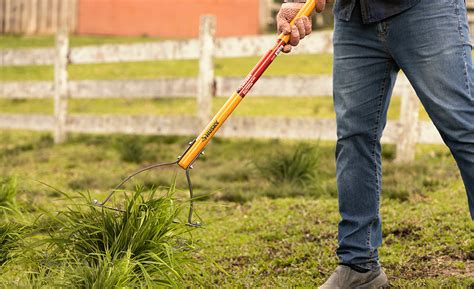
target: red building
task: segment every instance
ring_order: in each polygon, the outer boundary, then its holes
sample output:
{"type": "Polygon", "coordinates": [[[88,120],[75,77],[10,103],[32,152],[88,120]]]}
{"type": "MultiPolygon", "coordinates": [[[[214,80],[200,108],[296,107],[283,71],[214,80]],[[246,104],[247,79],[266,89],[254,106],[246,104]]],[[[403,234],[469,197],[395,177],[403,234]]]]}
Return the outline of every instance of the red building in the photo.
{"type": "Polygon", "coordinates": [[[196,37],[199,32],[199,16],[205,14],[214,14],[217,18],[217,36],[241,35],[257,34],[260,29],[260,10],[261,0],[78,0],[76,33],[80,34],[97,35],[143,35],[178,38],[183,37],[196,37]]]}

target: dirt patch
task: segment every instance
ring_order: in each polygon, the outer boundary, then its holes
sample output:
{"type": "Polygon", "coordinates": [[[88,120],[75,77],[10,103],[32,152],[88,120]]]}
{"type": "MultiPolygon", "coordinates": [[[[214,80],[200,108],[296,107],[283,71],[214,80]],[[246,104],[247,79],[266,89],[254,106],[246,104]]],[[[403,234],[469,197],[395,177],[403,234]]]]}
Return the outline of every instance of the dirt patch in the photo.
{"type": "Polygon", "coordinates": [[[458,261],[458,259],[454,259],[449,256],[440,256],[436,257],[432,256],[420,256],[413,260],[407,264],[403,264],[402,266],[389,264],[385,265],[389,272],[397,272],[397,276],[392,276],[392,278],[397,279],[401,278],[411,280],[409,279],[424,278],[434,278],[442,276],[445,277],[459,277],[461,276],[474,278],[474,261],[470,260],[463,262],[462,268],[457,266],[452,263],[454,261],[458,261]]]}
{"type": "Polygon", "coordinates": [[[414,225],[407,225],[409,226],[401,227],[397,227],[390,230],[384,233],[385,236],[392,235],[398,238],[405,239],[411,238],[415,238],[419,236],[419,231],[422,230],[418,227],[414,225]]]}
{"type": "Polygon", "coordinates": [[[240,268],[248,266],[250,263],[251,258],[248,256],[242,255],[244,256],[236,256],[223,258],[219,260],[219,263],[222,264],[228,264],[233,267],[238,267],[240,268]]]}

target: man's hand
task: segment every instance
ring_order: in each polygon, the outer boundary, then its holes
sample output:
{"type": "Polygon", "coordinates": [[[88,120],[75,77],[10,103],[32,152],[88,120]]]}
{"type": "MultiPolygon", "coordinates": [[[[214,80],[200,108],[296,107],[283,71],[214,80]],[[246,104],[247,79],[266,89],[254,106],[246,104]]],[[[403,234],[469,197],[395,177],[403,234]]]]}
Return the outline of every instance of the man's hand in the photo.
{"type": "MultiPolygon", "coordinates": [[[[284,47],[283,52],[286,53],[290,52],[293,46],[297,46],[302,38],[311,33],[312,29],[312,23],[310,17],[303,16],[295,21],[295,25],[292,27],[290,27],[290,23],[292,19],[296,16],[300,9],[303,7],[304,3],[283,3],[279,12],[277,16],[277,24],[278,32],[286,35],[290,34],[290,39],[288,44],[284,47]]],[[[323,11],[327,0],[319,0],[316,7],[316,11],[319,12],[323,11]]]]}

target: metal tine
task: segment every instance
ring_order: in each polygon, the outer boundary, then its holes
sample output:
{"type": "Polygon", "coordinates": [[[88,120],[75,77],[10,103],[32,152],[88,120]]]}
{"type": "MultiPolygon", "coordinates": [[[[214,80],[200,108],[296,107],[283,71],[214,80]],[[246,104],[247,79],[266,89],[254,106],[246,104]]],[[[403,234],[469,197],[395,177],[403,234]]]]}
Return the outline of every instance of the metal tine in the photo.
{"type": "Polygon", "coordinates": [[[123,185],[136,176],[142,173],[156,168],[175,165],[179,162],[177,161],[173,161],[175,162],[165,163],[155,164],[141,169],[137,171],[130,175],[114,188],[104,200],[104,201],[99,203],[99,201],[97,200],[93,200],[92,204],[95,206],[121,212],[125,212],[124,210],[107,206],[104,205],[112,198],[112,197],[123,185]]]}
{"type": "Polygon", "coordinates": [[[191,168],[186,169],[186,179],[187,179],[190,196],[190,203],[189,208],[188,221],[187,225],[189,226],[196,227],[201,227],[202,225],[198,222],[193,223],[192,221],[193,213],[194,198],[193,193],[193,188],[190,175],[190,170],[193,168],[189,167],[191,168]]]}
{"type": "MultiPolygon", "coordinates": [[[[170,166],[177,164],[179,160],[173,162],[156,164],[146,167],[137,171],[130,175],[114,188],[104,200],[104,201],[99,203],[98,200],[93,200],[92,204],[97,207],[98,207],[115,211],[125,213],[126,211],[122,209],[111,207],[106,205],[117,191],[119,191],[122,186],[134,177],[144,172],[157,168],[161,167],[170,166]]],[[[194,201],[193,200],[194,196],[193,195],[193,188],[190,176],[190,172],[191,168],[185,170],[190,196],[190,204],[188,218],[186,225],[193,227],[201,227],[202,225],[198,222],[192,222],[194,201]]],[[[177,221],[173,222],[178,224],[182,222],[177,221]]]]}

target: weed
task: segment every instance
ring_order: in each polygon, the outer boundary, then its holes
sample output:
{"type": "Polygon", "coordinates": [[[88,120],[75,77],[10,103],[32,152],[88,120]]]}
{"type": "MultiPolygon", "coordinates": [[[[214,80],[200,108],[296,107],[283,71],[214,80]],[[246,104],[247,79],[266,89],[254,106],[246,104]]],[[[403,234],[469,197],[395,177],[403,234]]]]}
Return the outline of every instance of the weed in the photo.
{"type": "Polygon", "coordinates": [[[90,197],[83,195],[82,199],[89,205],[73,205],[55,217],[56,222],[60,224],[61,230],[54,229],[50,233],[52,237],[50,241],[56,255],[69,256],[67,262],[72,264],[75,274],[71,274],[71,283],[84,288],[102,288],[121,287],[125,284],[152,287],[157,285],[166,286],[179,286],[185,273],[190,265],[187,251],[192,249],[190,245],[179,242],[179,238],[191,229],[175,222],[179,215],[181,208],[172,198],[173,186],[165,197],[154,199],[156,191],[145,192],[139,187],[131,198],[125,198],[125,212],[121,213],[104,209],[99,209],[90,205],[90,197]],[[143,197],[146,192],[148,197],[143,197]]]}
{"type": "Polygon", "coordinates": [[[6,214],[13,211],[18,211],[16,200],[17,190],[17,179],[14,177],[7,177],[0,180],[0,212],[5,215],[6,214]]]}
{"type": "Polygon", "coordinates": [[[6,149],[2,151],[0,151],[0,156],[15,156],[23,152],[32,151],[34,150],[47,148],[52,146],[53,144],[53,140],[51,136],[46,134],[45,135],[41,135],[38,139],[31,142],[20,144],[6,149]]]}
{"type": "Polygon", "coordinates": [[[306,144],[301,144],[295,148],[291,148],[287,151],[280,151],[265,157],[265,158],[257,167],[262,177],[268,181],[273,185],[272,190],[269,194],[275,197],[285,195],[288,191],[292,195],[304,195],[304,189],[313,183],[318,173],[318,166],[320,162],[320,157],[318,147],[310,146],[306,144]]]}
{"type": "Polygon", "coordinates": [[[116,148],[120,155],[122,161],[135,163],[139,163],[143,160],[144,156],[144,145],[143,141],[139,138],[133,137],[125,137],[118,139],[116,144],[116,148]]]}
{"type": "Polygon", "coordinates": [[[0,225],[0,268],[4,264],[10,259],[12,258],[12,253],[13,249],[17,247],[19,241],[22,237],[22,229],[19,225],[11,223],[8,223],[0,225]]]}

